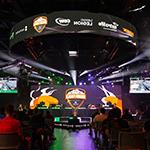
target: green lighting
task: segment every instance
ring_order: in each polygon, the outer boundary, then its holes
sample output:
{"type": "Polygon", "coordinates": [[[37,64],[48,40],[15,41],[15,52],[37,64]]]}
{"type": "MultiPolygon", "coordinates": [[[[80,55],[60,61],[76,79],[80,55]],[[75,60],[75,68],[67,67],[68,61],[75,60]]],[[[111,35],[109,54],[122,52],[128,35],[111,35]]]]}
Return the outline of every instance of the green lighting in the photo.
{"type": "Polygon", "coordinates": [[[55,117],[54,120],[56,122],[60,122],[60,117],[55,117]]]}
{"type": "Polygon", "coordinates": [[[55,82],[59,85],[60,83],[60,81],[55,82]]]}
{"type": "Polygon", "coordinates": [[[72,85],[71,81],[70,83],[69,81],[69,85],[72,85]]]}
{"type": "Polygon", "coordinates": [[[18,93],[18,91],[16,90],[0,90],[0,93],[18,93]]]}

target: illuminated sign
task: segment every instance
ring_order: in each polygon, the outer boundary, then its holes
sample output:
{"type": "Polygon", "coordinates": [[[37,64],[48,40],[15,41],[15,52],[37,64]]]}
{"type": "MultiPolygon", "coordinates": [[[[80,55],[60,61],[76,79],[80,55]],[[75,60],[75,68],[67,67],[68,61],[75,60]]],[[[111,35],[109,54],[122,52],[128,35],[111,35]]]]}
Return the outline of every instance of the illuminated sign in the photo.
{"type": "Polygon", "coordinates": [[[106,21],[100,21],[102,22],[98,22],[98,26],[103,27],[105,30],[106,28],[109,29],[117,30],[118,26],[119,26],[116,22],[110,23],[104,22],[106,21]]]}
{"type": "Polygon", "coordinates": [[[73,25],[82,26],[92,26],[93,24],[93,19],[80,19],[79,21],[75,21],[74,20],[73,25]]]}
{"type": "Polygon", "coordinates": [[[46,88],[40,89],[40,85],[37,90],[33,90],[30,92],[30,96],[32,100],[30,102],[30,109],[34,109],[39,105],[41,106],[38,108],[42,108],[44,107],[48,108],[51,104],[58,104],[59,100],[58,102],[58,99],[52,96],[51,95],[57,90],[55,89],[46,88]],[[35,92],[40,92],[41,94],[37,97],[33,97],[34,93],[37,93],[35,92]]]}
{"type": "Polygon", "coordinates": [[[28,30],[28,28],[29,27],[25,26],[14,33],[16,34],[14,35],[17,35],[23,32],[28,30]]]}
{"type": "Polygon", "coordinates": [[[66,91],[65,98],[70,106],[74,109],[79,109],[77,108],[81,107],[84,102],[85,99],[86,101],[86,91],[84,89],[78,88],[71,88],[67,90],[66,91]]]}
{"type": "Polygon", "coordinates": [[[123,31],[127,33],[129,36],[134,37],[134,32],[133,32],[130,30],[126,28],[123,28],[123,31]]]}
{"type": "Polygon", "coordinates": [[[105,95],[101,100],[101,101],[104,105],[102,106],[105,107],[110,106],[108,104],[114,105],[120,109],[122,112],[122,100],[118,98],[115,94],[106,89],[104,85],[100,86],[96,86],[99,88],[105,93],[105,95]]]}
{"type": "Polygon", "coordinates": [[[56,18],[55,21],[58,25],[63,26],[68,26],[70,23],[71,22],[70,19],[60,18],[56,18]]]}
{"type": "MultiPolygon", "coordinates": [[[[66,95],[66,99],[86,99],[86,96],[85,91],[82,90],[81,92],[81,89],[71,89],[71,91],[67,91],[66,95]]],[[[69,88],[69,90],[70,90],[70,89],[69,88]]]]}
{"type": "Polygon", "coordinates": [[[39,33],[43,31],[45,28],[48,22],[48,20],[46,16],[40,16],[36,18],[33,20],[33,26],[35,30],[39,33]]]}
{"type": "Polygon", "coordinates": [[[134,26],[128,22],[120,18],[106,14],[97,13],[92,13],[81,11],[61,11],[59,12],[55,12],[48,14],[41,14],[38,16],[34,16],[27,18],[20,22],[15,25],[12,29],[10,35],[10,47],[11,47],[17,43],[22,41],[23,43],[25,39],[27,39],[33,37],[45,35],[50,35],[54,33],[60,34],[63,33],[92,33],[98,35],[116,37],[120,39],[122,39],[132,44],[133,45],[137,40],[137,35],[136,30],[134,26]],[[15,36],[17,35],[21,35],[19,37],[15,36]],[[127,40],[131,40],[133,42],[131,42],[127,40]],[[29,28],[24,28],[26,26],[29,28]]]}

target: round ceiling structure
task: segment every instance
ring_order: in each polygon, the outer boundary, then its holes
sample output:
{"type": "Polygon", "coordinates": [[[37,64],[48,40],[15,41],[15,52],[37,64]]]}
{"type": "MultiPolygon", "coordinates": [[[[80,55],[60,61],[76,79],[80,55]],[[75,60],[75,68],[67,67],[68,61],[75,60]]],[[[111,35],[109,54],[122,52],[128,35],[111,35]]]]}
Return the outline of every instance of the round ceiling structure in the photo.
{"type": "Polygon", "coordinates": [[[97,13],[92,13],[81,11],[62,11],[49,14],[40,14],[26,19],[20,22],[13,27],[11,31],[10,38],[10,47],[12,52],[16,54],[22,55],[54,68],[61,70],[76,70],[81,72],[98,67],[102,65],[116,61],[122,62],[131,59],[135,56],[137,43],[137,35],[135,27],[128,22],[122,19],[107,14],[97,13]]]}

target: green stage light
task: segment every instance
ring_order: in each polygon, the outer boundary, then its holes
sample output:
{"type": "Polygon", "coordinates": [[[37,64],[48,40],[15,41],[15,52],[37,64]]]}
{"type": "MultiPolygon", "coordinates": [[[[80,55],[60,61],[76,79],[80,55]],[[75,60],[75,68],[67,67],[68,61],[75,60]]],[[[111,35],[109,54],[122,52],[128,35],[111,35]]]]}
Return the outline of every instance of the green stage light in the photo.
{"type": "Polygon", "coordinates": [[[56,84],[59,85],[60,83],[60,81],[57,81],[56,84]]]}
{"type": "Polygon", "coordinates": [[[72,84],[70,81],[69,83],[70,87],[72,84]]]}
{"type": "Polygon", "coordinates": [[[60,122],[60,117],[55,117],[54,120],[56,122],[60,122]]]}

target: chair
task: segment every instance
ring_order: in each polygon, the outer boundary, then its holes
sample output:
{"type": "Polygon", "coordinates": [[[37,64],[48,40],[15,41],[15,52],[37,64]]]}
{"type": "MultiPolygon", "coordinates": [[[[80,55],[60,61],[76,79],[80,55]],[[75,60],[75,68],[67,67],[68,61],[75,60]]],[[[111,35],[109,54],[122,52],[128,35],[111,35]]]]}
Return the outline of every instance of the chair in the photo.
{"type": "Polygon", "coordinates": [[[118,139],[120,130],[115,128],[111,128],[110,132],[109,143],[109,150],[115,149],[116,146],[117,148],[118,143],[118,139]]]}
{"type": "Polygon", "coordinates": [[[150,133],[146,133],[145,135],[146,143],[146,150],[150,150],[150,133]]]}
{"type": "Polygon", "coordinates": [[[9,150],[13,150],[11,149],[15,150],[19,150],[20,142],[21,144],[19,137],[17,133],[10,133],[6,134],[0,134],[0,150],[7,150],[5,149],[9,150]]]}
{"type": "Polygon", "coordinates": [[[145,134],[142,132],[120,132],[119,135],[119,140],[118,144],[119,150],[145,150],[145,134]]]}
{"type": "Polygon", "coordinates": [[[142,121],[139,120],[137,121],[128,121],[128,123],[130,127],[131,131],[135,132],[139,132],[143,130],[142,129],[144,125],[144,122],[146,121],[140,120],[142,121]]]}

